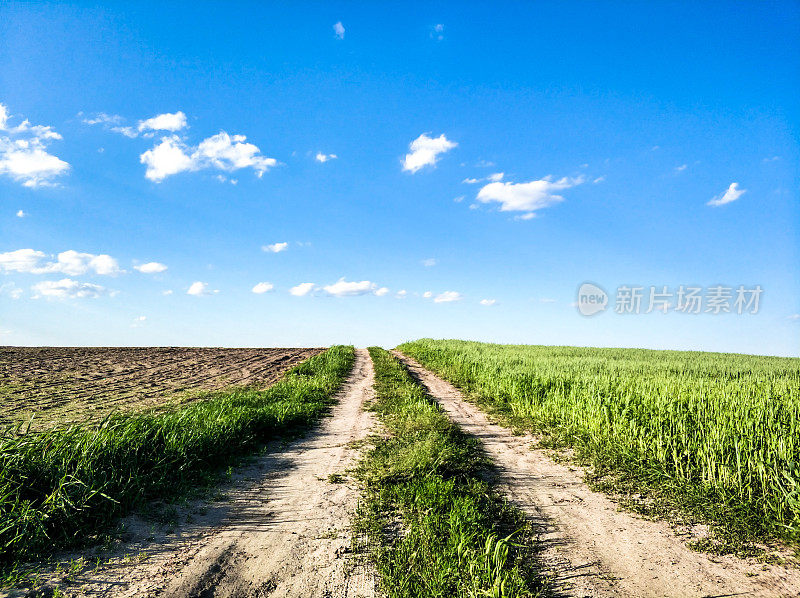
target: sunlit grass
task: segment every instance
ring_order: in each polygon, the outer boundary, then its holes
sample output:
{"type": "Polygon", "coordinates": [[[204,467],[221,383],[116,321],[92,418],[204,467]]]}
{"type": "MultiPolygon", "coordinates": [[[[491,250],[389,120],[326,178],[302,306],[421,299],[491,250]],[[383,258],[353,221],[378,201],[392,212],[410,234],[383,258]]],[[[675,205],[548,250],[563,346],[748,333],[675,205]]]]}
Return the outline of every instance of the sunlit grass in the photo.
{"type": "Polygon", "coordinates": [[[800,540],[800,359],[688,352],[501,345],[425,339],[401,345],[399,349],[517,423],[548,436],[551,442],[573,446],[600,469],[632,476],[645,488],[660,489],[694,513],[717,522],[739,538],[778,537],[800,540]]]}
{"type": "Polygon", "coordinates": [[[533,551],[534,541],[522,515],[500,498],[480,476],[487,466],[476,440],[462,434],[400,363],[382,349],[370,348],[376,375],[376,399],[373,406],[390,437],[377,442],[377,446],[366,454],[357,472],[365,487],[365,499],[360,508],[357,526],[358,537],[364,539],[380,573],[383,592],[389,597],[443,597],[460,596],[517,597],[538,595],[540,588],[533,551]]]}
{"type": "Polygon", "coordinates": [[[75,426],[36,433],[9,429],[0,439],[0,563],[7,569],[16,560],[41,558],[54,548],[79,544],[118,517],[151,498],[167,498],[204,479],[276,435],[306,429],[329,409],[332,397],[353,365],[353,347],[334,347],[290,370],[282,380],[264,391],[246,390],[214,393],[208,398],[164,412],[112,414],[99,425],[75,426]]]}

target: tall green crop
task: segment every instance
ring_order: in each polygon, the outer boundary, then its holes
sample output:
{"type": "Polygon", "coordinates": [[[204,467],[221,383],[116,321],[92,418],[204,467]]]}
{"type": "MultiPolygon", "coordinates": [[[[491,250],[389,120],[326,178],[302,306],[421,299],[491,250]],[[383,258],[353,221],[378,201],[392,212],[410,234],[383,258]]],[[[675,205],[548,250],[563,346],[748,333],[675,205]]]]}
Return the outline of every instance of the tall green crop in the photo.
{"type": "Polygon", "coordinates": [[[401,345],[399,349],[470,393],[536,431],[548,433],[579,448],[599,465],[633,472],[658,484],[666,483],[701,496],[745,533],[800,538],[800,359],[689,352],[502,345],[425,339],[401,345]]]}

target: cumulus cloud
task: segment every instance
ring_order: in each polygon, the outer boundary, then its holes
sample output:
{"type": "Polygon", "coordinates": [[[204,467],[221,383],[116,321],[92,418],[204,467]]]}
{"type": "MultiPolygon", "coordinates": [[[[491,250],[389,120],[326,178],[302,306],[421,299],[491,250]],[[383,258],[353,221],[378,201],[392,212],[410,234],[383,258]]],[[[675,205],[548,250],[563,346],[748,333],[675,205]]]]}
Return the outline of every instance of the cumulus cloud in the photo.
{"type": "Polygon", "coordinates": [[[294,296],[305,296],[311,293],[315,289],[315,284],[311,282],[304,282],[306,283],[301,283],[293,287],[289,290],[289,293],[294,296]]]}
{"type": "Polygon", "coordinates": [[[139,265],[135,265],[134,269],[142,273],[147,274],[151,274],[163,272],[169,268],[166,265],[158,262],[149,262],[139,265]]]}
{"type": "Polygon", "coordinates": [[[21,209],[16,212],[16,217],[21,218],[23,218],[27,216],[28,214],[26,213],[21,209]]]}
{"type": "Polygon", "coordinates": [[[738,183],[734,181],[725,192],[712,198],[707,204],[708,206],[717,207],[735,201],[741,197],[747,191],[744,189],[740,189],[738,183]]]}
{"type": "Polygon", "coordinates": [[[440,155],[458,146],[458,144],[447,139],[444,134],[436,138],[432,138],[423,133],[409,145],[410,152],[405,157],[403,161],[403,170],[415,173],[422,168],[426,166],[435,166],[440,155]]]}
{"type": "Polygon", "coordinates": [[[405,298],[407,295],[407,290],[403,289],[397,292],[395,296],[396,298],[401,299],[405,298]]]}
{"type": "Polygon", "coordinates": [[[428,258],[423,260],[421,262],[424,267],[431,267],[435,266],[438,263],[436,258],[428,258]]]}
{"type": "Polygon", "coordinates": [[[115,296],[116,291],[110,291],[104,287],[99,285],[77,281],[67,278],[56,281],[43,281],[32,286],[31,288],[34,293],[33,298],[37,299],[41,297],[59,299],[90,298],[95,298],[105,295],[115,296]]]}
{"type": "Polygon", "coordinates": [[[74,276],[92,272],[99,275],[108,275],[113,276],[123,272],[119,267],[117,260],[106,254],[97,255],[70,250],[58,253],[56,261],[44,261],[47,256],[44,252],[29,249],[21,249],[0,254],[0,272],[9,272],[13,271],[36,274],[61,273],[74,276]]]}
{"type": "Polygon", "coordinates": [[[481,301],[480,299],[480,304],[484,306],[492,306],[496,304],[496,299],[482,299],[481,301]]]}
{"type": "Polygon", "coordinates": [[[16,126],[10,126],[9,121],[10,117],[6,105],[0,104],[0,173],[9,177],[27,187],[34,188],[44,186],[53,186],[56,178],[66,173],[70,167],[68,163],[49,153],[46,148],[53,141],[62,139],[61,135],[54,131],[49,126],[33,125],[26,119],[16,126]]]}
{"type": "Polygon", "coordinates": [[[200,296],[211,295],[211,294],[220,292],[217,290],[210,290],[208,283],[199,281],[194,281],[190,286],[187,291],[187,295],[200,296]]]}
{"type": "Polygon", "coordinates": [[[341,40],[342,39],[344,39],[345,33],[345,29],[342,23],[339,21],[333,25],[333,29],[336,37],[341,40]]]}
{"type": "Polygon", "coordinates": [[[145,177],[155,182],[161,182],[166,177],[186,171],[196,171],[204,169],[216,169],[228,172],[244,168],[252,168],[258,177],[277,164],[277,160],[261,155],[261,151],[256,145],[247,142],[244,135],[229,135],[226,131],[221,132],[202,141],[195,147],[187,146],[178,135],[164,136],[157,145],[141,154],[139,161],[147,166],[145,177]]]}
{"type": "Polygon", "coordinates": [[[263,294],[273,290],[274,286],[271,282],[259,282],[252,288],[252,292],[256,294],[263,294]]]}
{"type": "Polygon", "coordinates": [[[174,113],[165,113],[139,122],[137,127],[139,132],[156,131],[164,131],[175,132],[187,127],[187,122],[186,115],[181,111],[174,113]]]}
{"type": "Polygon", "coordinates": [[[262,251],[267,252],[273,253],[277,253],[282,252],[288,249],[288,242],[279,242],[275,243],[262,246],[262,251]]]}
{"type": "Polygon", "coordinates": [[[363,295],[371,292],[378,286],[374,283],[367,280],[356,282],[355,281],[349,282],[344,278],[340,278],[337,282],[323,287],[323,291],[329,295],[339,297],[363,295]]]}
{"type": "Polygon", "coordinates": [[[338,156],[335,154],[325,154],[321,152],[317,152],[316,157],[315,155],[315,160],[322,163],[335,159],[337,159],[338,156]]]}
{"type": "Polygon", "coordinates": [[[477,200],[482,203],[499,202],[501,211],[522,211],[532,215],[536,211],[565,200],[558,192],[582,184],[585,179],[581,176],[574,178],[564,177],[555,181],[549,176],[542,179],[525,183],[497,182],[490,183],[481,188],[477,195],[477,200]]]}
{"type": "Polygon", "coordinates": [[[379,297],[387,295],[389,293],[389,289],[386,287],[380,287],[374,291],[374,295],[378,296],[379,297]]]}
{"type": "Polygon", "coordinates": [[[434,303],[442,303],[460,301],[463,297],[459,292],[451,291],[445,291],[434,298],[434,303]]]}

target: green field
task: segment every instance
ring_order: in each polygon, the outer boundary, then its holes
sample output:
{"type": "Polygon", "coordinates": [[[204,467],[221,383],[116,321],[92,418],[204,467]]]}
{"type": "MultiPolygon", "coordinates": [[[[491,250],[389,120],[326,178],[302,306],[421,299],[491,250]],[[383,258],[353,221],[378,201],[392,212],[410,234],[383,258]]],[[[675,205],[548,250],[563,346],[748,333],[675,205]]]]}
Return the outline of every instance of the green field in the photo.
{"type": "Polygon", "coordinates": [[[690,352],[503,345],[424,339],[402,345],[397,348],[466,391],[471,397],[510,422],[541,434],[550,444],[571,446],[599,472],[614,475],[616,480],[655,500],[656,508],[664,503],[713,524],[730,539],[747,540],[780,537],[796,544],[800,538],[800,359],[690,352]]]}

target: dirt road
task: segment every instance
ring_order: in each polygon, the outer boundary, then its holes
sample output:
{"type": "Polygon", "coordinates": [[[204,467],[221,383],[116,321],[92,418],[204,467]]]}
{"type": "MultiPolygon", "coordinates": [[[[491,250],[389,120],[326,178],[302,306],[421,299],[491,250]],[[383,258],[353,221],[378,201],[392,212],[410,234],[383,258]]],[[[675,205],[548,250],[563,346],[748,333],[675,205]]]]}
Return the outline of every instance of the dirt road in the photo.
{"type": "Polygon", "coordinates": [[[353,464],[357,453],[348,443],[366,437],[373,423],[370,414],[361,409],[372,393],[373,371],[368,352],[358,349],[355,366],[330,417],[306,437],[274,449],[239,474],[226,499],[211,507],[191,525],[180,526],[172,535],[153,538],[114,563],[80,575],[60,589],[70,596],[213,598],[217,597],[326,597],[349,598],[374,596],[374,581],[367,568],[349,557],[350,535],[349,523],[359,495],[354,483],[337,479],[353,464]]]}
{"type": "Polygon", "coordinates": [[[590,490],[583,481],[581,469],[554,462],[543,450],[530,450],[535,438],[526,435],[514,436],[508,429],[492,423],[482,411],[466,401],[455,387],[421,367],[418,363],[395,352],[463,430],[479,438],[488,454],[500,469],[500,490],[531,516],[541,530],[543,544],[542,561],[554,580],[555,589],[565,596],[588,597],[669,597],[682,598],[724,596],[800,596],[800,571],[724,557],[710,556],[689,550],[667,523],[647,521],[617,510],[617,506],[604,495],[590,490]]]}

